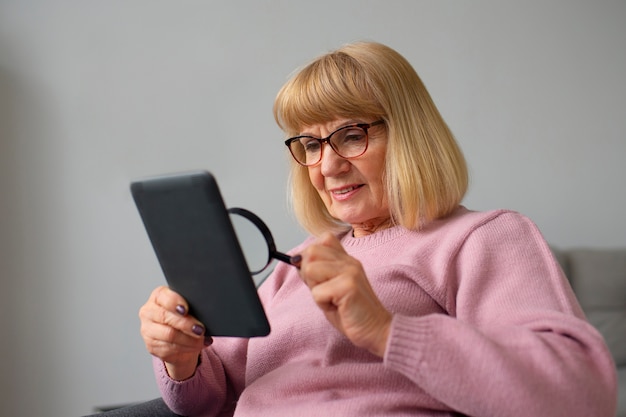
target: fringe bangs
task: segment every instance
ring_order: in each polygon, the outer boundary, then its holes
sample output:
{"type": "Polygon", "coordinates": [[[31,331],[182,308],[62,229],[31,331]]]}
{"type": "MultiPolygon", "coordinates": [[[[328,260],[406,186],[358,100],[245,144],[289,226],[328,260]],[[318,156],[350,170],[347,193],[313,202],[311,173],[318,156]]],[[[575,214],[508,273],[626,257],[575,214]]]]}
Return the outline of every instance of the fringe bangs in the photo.
{"type": "Polygon", "coordinates": [[[291,136],[297,135],[302,127],[331,121],[338,117],[362,117],[370,115],[375,116],[382,113],[382,107],[376,103],[371,84],[364,76],[365,72],[353,58],[342,52],[336,52],[325,56],[310,64],[285,84],[279,92],[275,102],[274,111],[275,118],[279,126],[291,136]]]}

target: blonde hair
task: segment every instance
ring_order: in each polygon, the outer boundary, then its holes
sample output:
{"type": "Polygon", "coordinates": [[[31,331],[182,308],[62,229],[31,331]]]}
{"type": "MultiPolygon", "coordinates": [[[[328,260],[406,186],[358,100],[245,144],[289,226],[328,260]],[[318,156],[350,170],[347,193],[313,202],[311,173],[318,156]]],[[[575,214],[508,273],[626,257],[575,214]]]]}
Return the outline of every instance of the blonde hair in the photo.
{"type": "MultiPolygon", "coordinates": [[[[279,91],[274,104],[274,117],[279,126],[289,136],[296,136],[302,127],[332,121],[338,118],[362,118],[385,121],[388,137],[384,177],[391,217],[395,223],[410,229],[420,229],[426,222],[449,215],[460,203],[466,192],[468,184],[467,166],[461,150],[418,75],[408,61],[394,50],[382,44],[371,42],[360,42],[350,44],[317,58],[294,75],[279,91]]],[[[292,205],[297,218],[304,228],[315,235],[328,230],[339,232],[350,227],[332,217],[310,181],[307,169],[292,160],[290,178],[292,205]]]]}

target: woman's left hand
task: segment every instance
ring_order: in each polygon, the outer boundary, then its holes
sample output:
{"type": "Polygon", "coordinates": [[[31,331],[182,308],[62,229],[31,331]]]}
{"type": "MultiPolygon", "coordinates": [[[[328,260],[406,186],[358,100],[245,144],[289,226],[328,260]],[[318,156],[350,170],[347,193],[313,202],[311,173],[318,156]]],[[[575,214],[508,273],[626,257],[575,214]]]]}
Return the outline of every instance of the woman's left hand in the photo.
{"type": "Polygon", "coordinates": [[[366,349],[380,357],[384,356],[392,318],[391,314],[382,304],[374,292],[359,261],[347,254],[336,237],[329,233],[326,233],[301,253],[300,274],[303,280],[310,289],[314,300],[324,313],[329,322],[346,336],[354,345],[366,349]]]}

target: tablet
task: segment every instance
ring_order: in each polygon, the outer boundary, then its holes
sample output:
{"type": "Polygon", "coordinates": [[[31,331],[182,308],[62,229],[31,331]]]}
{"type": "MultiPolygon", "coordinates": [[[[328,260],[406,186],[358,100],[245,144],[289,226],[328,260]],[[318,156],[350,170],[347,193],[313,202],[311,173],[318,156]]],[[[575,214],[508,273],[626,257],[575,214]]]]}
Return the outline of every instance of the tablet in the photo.
{"type": "Polygon", "coordinates": [[[244,256],[214,176],[206,171],[195,171],[154,177],[131,182],[131,192],[152,245],[169,287],[184,297],[188,301],[190,313],[203,323],[207,335],[217,336],[255,337],[269,335],[270,327],[244,256]]]}

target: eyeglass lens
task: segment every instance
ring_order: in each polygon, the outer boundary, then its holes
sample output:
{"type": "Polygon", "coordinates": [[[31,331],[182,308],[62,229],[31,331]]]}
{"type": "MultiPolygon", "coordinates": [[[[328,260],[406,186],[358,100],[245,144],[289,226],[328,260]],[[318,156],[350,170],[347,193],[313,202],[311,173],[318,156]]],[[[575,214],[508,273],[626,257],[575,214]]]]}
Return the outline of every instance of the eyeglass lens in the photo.
{"type": "Polygon", "coordinates": [[[289,144],[291,152],[298,162],[304,165],[313,165],[317,163],[321,160],[322,154],[323,142],[328,142],[335,152],[340,156],[344,158],[353,158],[359,156],[364,153],[367,148],[367,130],[358,126],[347,126],[334,132],[327,139],[321,139],[312,137],[304,136],[290,142],[289,144]]]}

